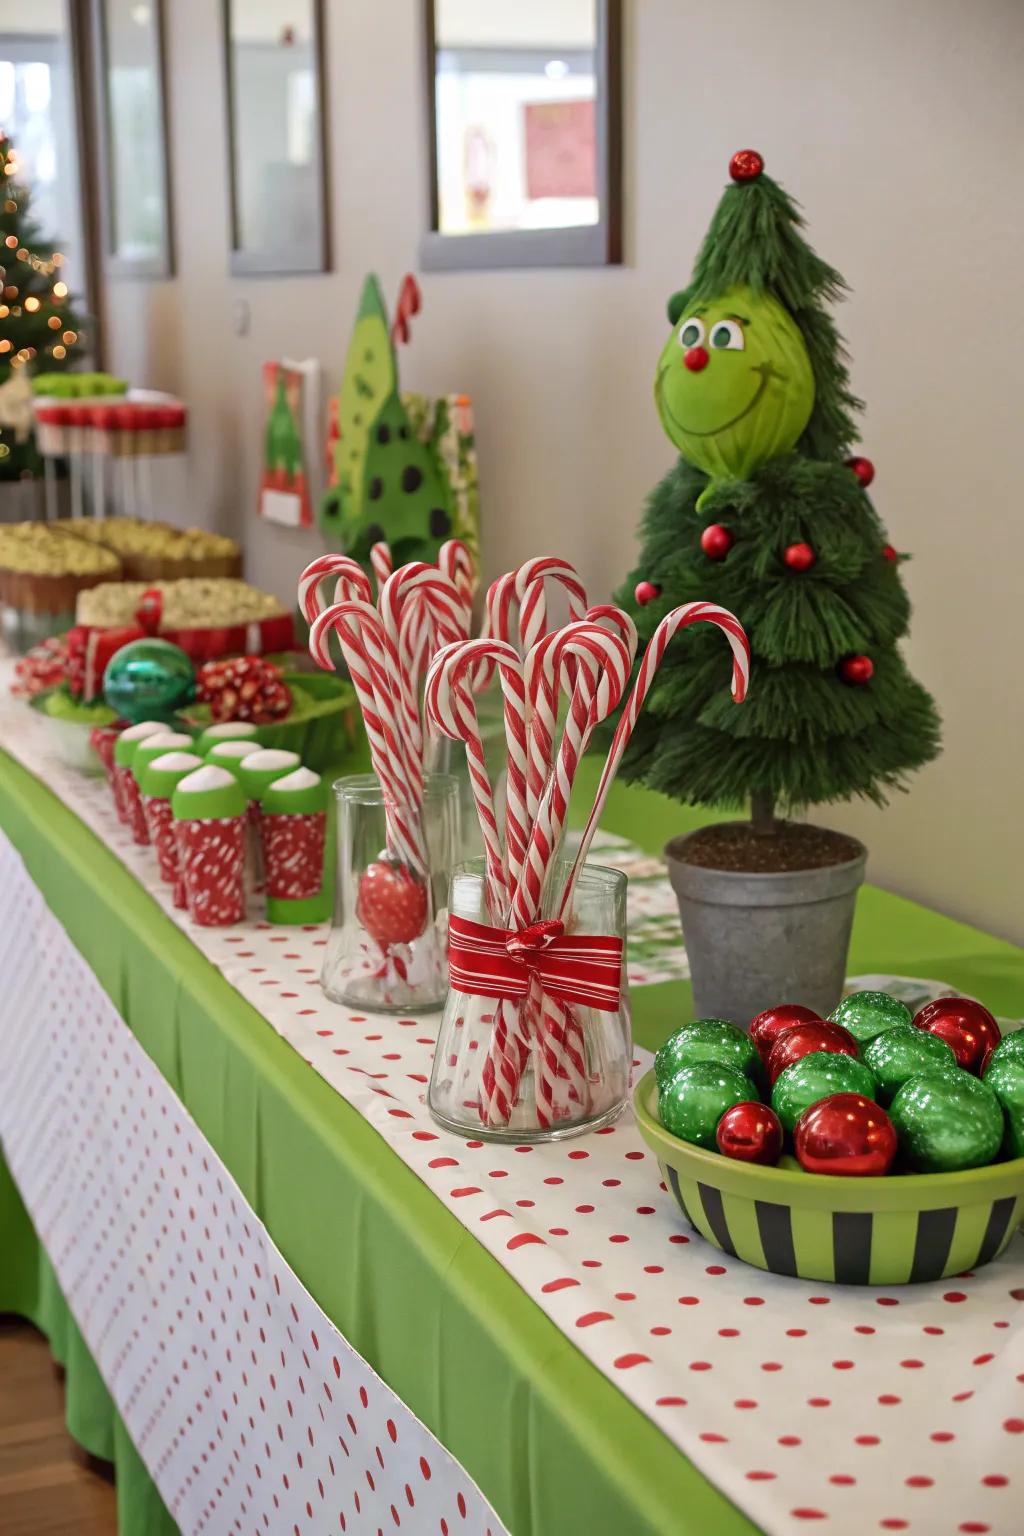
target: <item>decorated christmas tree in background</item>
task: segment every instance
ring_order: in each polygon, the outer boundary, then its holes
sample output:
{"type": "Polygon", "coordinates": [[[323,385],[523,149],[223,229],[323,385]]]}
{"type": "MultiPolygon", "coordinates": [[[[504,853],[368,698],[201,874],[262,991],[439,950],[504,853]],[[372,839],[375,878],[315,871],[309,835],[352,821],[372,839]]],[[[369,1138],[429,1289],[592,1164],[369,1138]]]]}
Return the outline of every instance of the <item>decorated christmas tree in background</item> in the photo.
{"type": "Polygon", "coordinates": [[[776,812],[857,795],[879,802],[938,751],[938,719],[932,699],[907,671],[896,645],[908,627],[909,605],[894,550],[867,494],[874,472],[868,459],[850,456],[860,404],[851,393],[842,343],[826,306],[844,291],[843,279],[807,246],[796,205],[765,173],[759,154],[742,150],[730,164],[732,183],[721,197],[688,287],[672,296],[668,308],[673,331],[658,363],[655,394],[659,416],[681,457],[650,497],[641,528],[641,560],[616,598],[633,614],[643,646],[669,609],[702,598],[731,609],[746,627],[754,655],[749,697],[741,709],[730,702],[730,659],[711,626],[695,626],[686,644],[670,648],[625,757],[623,775],[683,801],[713,806],[751,805],[755,830],[777,831],[776,812]]]}
{"type": "Polygon", "coordinates": [[[16,479],[39,472],[40,462],[31,433],[31,394],[27,376],[37,372],[59,371],[69,367],[80,336],[80,322],[73,309],[61,271],[63,257],[44,236],[31,214],[31,191],[17,181],[18,165],[13,145],[5,135],[0,135],[0,348],[0,479],[16,479]]]}

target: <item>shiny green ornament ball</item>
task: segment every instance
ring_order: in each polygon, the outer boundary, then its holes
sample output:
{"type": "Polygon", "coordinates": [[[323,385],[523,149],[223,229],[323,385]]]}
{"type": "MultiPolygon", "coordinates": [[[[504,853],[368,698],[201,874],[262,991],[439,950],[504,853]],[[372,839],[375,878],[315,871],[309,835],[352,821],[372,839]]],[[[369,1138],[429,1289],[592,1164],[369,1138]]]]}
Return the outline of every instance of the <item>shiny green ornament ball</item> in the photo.
{"type": "Polygon", "coordinates": [[[1019,1029],[1004,1035],[999,1044],[993,1051],[989,1061],[989,1066],[996,1062],[1009,1059],[1024,1062],[1024,1029],[1019,1029]]]}
{"type": "Polygon", "coordinates": [[[875,991],[861,991],[844,998],[828,1017],[843,1026],[862,1045],[889,1029],[902,1025],[912,1025],[912,1015],[906,1005],[887,993],[875,991]]]}
{"type": "Polygon", "coordinates": [[[1004,1117],[997,1098],[991,1087],[958,1068],[955,1072],[932,1072],[911,1079],[898,1091],[888,1110],[898,1135],[901,1152],[914,1169],[923,1173],[959,1171],[990,1164],[998,1153],[1004,1136],[1004,1117]]]}
{"type": "Polygon", "coordinates": [[[958,1070],[955,1054],[945,1041],[911,1025],[899,1025],[876,1036],[863,1047],[862,1059],[874,1074],[878,1084],[878,1102],[887,1105],[902,1085],[911,1078],[929,1072],[944,1070],[958,1070]]]}
{"type": "Polygon", "coordinates": [[[1004,1155],[1009,1158],[1024,1158],[1024,1056],[999,1055],[1000,1047],[994,1052],[984,1075],[983,1082],[995,1095],[1004,1114],[1005,1128],[1002,1149],[1004,1155]]]}
{"type": "Polygon", "coordinates": [[[169,718],[194,697],[195,679],[193,664],[184,649],[154,637],[131,642],[115,652],[104,673],[103,690],[105,701],[122,717],[133,723],[148,719],[169,718]]]}
{"type": "Polygon", "coordinates": [[[757,1098],[750,1079],[735,1069],[706,1060],[681,1069],[659,1093],[659,1116],[663,1125],[668,1131],[684,1140],[712,1150],[716,1148],[715,1134],[718,1123],[725,1111],[735,1104],[757,1098]]]}
{"type": "Polygon", "coordinates": [[[772,1090],[771,1103],[786,1132],[791,1133],[800,1114],[811,1105],[835,1093],[852,1092],[875,1101],[877,1089],[873,1074],[860,1060],[835,1052],[816,1051],[808,1054],[783,1071],[777,1079],[772,1090]]]}
{"type": "Polygon", "coordinates": [[[761,1062],[756,1048],[748,1035],[731,1023],[715,1019],[707,1019],[688,1023],[677,1030],[655,1055],[654,1068],[659,1088],[665,1088],[682,1068],[707,1061],[732,1068],[753,1078],[761,1062]]]}

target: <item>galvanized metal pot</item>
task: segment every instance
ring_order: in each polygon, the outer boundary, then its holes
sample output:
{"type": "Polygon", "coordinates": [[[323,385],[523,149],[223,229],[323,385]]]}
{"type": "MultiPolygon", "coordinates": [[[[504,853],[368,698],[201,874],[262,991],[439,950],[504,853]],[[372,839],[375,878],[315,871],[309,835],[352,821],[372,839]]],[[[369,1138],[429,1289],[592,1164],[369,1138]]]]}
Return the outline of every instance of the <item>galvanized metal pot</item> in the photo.
{"type": "Polygon", "coordinates": [[[762,1010],[782,1002],[801,1003],[825,1017],[840,1000],[857,890],[863,881],[867,854],[862,844],[856,857],[838,865],[790,872],[758,873],[722,871],[685,862],[682,857],[689,838],[683,837],[670,842],[665,850],[670,880],[676,893],[691,972],[696,1017],[725,1018],[744,1028],[762,1010]]]}

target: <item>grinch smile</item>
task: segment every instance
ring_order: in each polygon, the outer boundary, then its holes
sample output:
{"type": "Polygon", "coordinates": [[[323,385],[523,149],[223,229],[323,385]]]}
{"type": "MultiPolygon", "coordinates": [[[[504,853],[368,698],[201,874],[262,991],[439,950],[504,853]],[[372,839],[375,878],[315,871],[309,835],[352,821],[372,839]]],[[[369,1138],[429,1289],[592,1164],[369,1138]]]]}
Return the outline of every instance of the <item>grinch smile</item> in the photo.
{"type": "Polygon", "coordinates": [[[744,419],[756,408],[773,378],[784,379],[783,375],[777,372],[773,363],[769,360],[755,366],[751,371],[760,375],[760,380],[753,396],[746,406],[738,414],[714,428],[701,431],[687,427],[677,418],[666,400],[663,385],[665,375],[668,371],[668,364],[662,371],[658,379],[658,390],[662,406],[676,427],[682,432],[691,437],[712,437],[731,428],[744,419]]]}

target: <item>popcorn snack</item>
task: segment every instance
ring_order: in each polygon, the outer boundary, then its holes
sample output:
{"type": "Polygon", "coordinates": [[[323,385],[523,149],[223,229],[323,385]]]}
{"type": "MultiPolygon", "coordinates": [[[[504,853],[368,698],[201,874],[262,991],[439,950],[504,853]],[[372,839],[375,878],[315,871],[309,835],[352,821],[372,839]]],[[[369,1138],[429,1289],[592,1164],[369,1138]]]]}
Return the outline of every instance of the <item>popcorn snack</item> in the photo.
{"type": "Polygon", "coordinates": [[[241,569],[241,552],[238,544],[226,536],[195,528],[181,529],[168,524],[125,518],[63,520],[52,525],[56,531],[110,549],[121,559],[126,579],[148,581],[194,577],[237,577],[241,569]]]}
{"type": "Polygon", "coordinates": [[[117,580],[122,572],[121,559],[107,547],[56,533],[52,527],[42,523],[20,523],[0,527],[0,603],[26,613],[56,615],[74,612],[78,594],[93,586],[117,580]]]}
{"type": "Polygon", "coordinates": [[[246,625],[287,616],[281,603],[271,595],[231,578],[186,578],[168,582],[111,582],[98,586],[83,597],[77,608],[76,616],[78,624],[99,627],[125,625],[134,622],[143,597],[153,589],[160,594],[161,604],[158,632],[164,634],[169,630],[246,625]]]}

